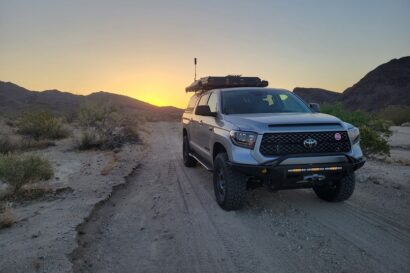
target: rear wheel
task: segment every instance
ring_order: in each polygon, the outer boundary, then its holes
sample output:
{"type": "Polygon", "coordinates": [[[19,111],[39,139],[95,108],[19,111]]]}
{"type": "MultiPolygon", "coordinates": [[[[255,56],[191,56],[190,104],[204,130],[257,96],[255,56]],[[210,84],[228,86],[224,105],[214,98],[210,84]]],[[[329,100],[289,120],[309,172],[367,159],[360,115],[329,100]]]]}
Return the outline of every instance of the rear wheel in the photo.
{"type": "Polygon", "coordinates": [[[326,185],[314,186],[313,189],[317,196],[322,199],[329,202],[339,202],[344,201],[350,198],[354,191],[355,187],[355,174],[353,173],[346,176],[341,179],[337,180],[332,184],[326,185]]]}
{"type": "Polygon", "coordinates": [[[197,163],[196,159],[189,155],[190,150],[189,145],[189,143],[187,135],[184,135],[183,138],[183,161],[185,166],[188,167],[193,167],[197,165],[197,163]]]}
{"type": "Polygon", "coordinates": [[[236,210],[242,207],[244,203],[245,199],[246,191],[246,177],[240,173],[236,171],[228,164],[228,157],[226,153],[221,153],[216,156],[214,163],[213,182],[214,180],[214,190],[217,202],[224,210],[236,210]]]}

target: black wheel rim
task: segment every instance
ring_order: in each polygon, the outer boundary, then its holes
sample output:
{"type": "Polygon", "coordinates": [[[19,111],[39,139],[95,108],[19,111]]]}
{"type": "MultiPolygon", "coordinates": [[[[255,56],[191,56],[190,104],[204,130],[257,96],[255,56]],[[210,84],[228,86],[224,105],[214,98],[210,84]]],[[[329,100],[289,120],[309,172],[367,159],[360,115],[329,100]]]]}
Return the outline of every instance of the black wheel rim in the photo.
{"type": "Polygon", "coordinates": [[[223,171],[221,170],[219,170],[217,174],[216,181],[216,190],[218,197],[219,200],[222,201],[225,199],[226,189],[225,185],[226,185],[225,181],[225,177],[223,171]]]}

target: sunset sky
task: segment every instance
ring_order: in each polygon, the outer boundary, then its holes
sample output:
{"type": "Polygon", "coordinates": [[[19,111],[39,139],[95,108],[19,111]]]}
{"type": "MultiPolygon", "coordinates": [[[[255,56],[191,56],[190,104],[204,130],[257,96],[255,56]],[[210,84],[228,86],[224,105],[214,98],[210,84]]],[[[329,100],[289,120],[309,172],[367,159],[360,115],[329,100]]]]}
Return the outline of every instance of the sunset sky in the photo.
{"type": "Polygon", "coordinates": [[[163,1],[47,0],[0,0],[0,80],[12,82],[32,90],[58,89],[78,94],[86,94],[101,90],[127,95],[157,105],[170,105],[184,107],[188,99],[183,89],[192,82],[194,75],[193,58],[198,57],[198,76],[236,74],[262,77],[270,82],[270,86],[291,89],[297,86],[308,87],[319,87],[336,91],[342,91],[356,82],[373,68],[394,58],[410,55],[410,0],[371,0],[365,1],[357,0],[331,1],[327,0],[297,1],[236,1],[232,0],[182,1],[163,1]]]}

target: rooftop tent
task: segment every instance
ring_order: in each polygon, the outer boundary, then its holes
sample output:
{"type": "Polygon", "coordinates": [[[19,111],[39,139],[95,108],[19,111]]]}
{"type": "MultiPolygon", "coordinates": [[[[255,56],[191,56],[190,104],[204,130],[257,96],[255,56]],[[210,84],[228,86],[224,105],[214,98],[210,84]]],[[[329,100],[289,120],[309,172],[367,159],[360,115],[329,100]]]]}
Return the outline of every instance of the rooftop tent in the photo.
{"type": "Polygon", "coordinates": [[[200,79],[193,82],[190,86],[186,87],[186,92],[191,92],[204,91],[219,88],[223,88],[246,87],[264,87],[268,86],[268,82],[260,79],[259,77],[252,77],[230,76],[207,76],[209,77],[204,77],[200,79]]]}

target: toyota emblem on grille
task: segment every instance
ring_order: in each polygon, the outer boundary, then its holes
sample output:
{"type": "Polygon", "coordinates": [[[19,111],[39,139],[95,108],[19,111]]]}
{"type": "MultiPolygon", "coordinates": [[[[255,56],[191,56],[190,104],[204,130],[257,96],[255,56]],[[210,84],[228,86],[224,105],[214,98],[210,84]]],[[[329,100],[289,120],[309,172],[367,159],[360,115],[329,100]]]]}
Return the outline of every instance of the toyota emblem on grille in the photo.
{"type": "Polygon", "coordinates": [[[307,139],[305,139],[303,143],[303,144],[305,147],[310,149],[316,146],[317,146],[317,141],[315,139],[309,138],[307,139]]]}

